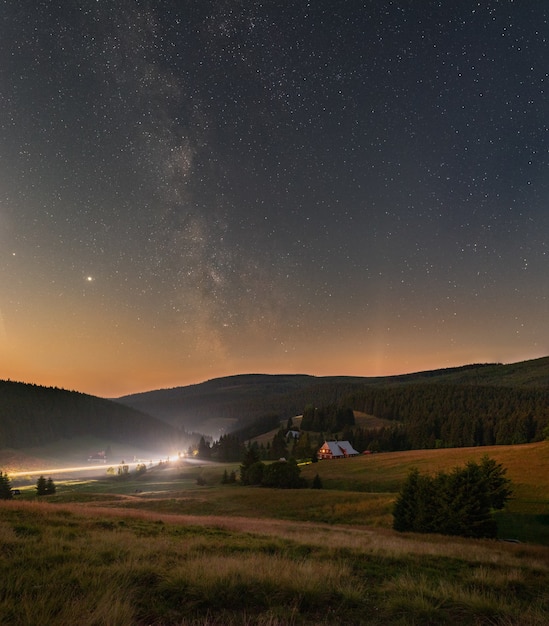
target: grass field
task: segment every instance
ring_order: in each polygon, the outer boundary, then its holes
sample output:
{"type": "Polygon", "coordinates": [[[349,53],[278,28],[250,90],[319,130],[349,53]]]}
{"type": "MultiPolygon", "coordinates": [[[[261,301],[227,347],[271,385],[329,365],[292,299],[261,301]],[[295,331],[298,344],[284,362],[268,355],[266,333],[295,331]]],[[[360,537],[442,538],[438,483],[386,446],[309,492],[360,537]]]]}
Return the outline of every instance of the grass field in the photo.
{"type": "Polygon", "coordinates": [[[238,469],[238,464],[172,464],[126,478],[58,483],[58,494],[37,500],[31,485],[16,500],[0,503],[0,576],[0,623],[4,625],[57,624],[141,626],[248,624],[282,625],[343,624],[449,624],[538,626],[549,624],[549,442],[520,446],[420,451],[368,455],[340,461],[324,461],[303,467],[302,473],[310,480],[318,473],[325,487],[320,490],[274,490],[219,484],[224,470],[238,469]],[[400,485],[412,467],[431,473],[480,459],[485,453],[505,466],[513,482],[514,497],[498,519],[501,537],[518,539],[523,543],[395,533],[391,528],[393,503],[400,485]]]}
{"type": "Polygon", "coordinates": [[[0,536],[3,558],[0,562],[0,624],[36,624],[141,626],[147,624],[297,624],[462,624],[543,625],[549,620],[549,549],[490,541],[469,541],[453,538],[400,535],[386,530],[255,518],[168,514],[94,505],[24,502],[4,502],[0,509],[0,536]]]}

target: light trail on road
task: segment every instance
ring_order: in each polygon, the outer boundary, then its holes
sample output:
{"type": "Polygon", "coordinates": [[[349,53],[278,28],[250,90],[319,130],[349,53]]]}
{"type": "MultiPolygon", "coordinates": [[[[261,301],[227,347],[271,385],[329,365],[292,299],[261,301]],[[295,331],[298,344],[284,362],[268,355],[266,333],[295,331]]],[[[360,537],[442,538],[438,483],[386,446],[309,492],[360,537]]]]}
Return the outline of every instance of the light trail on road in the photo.
{"type": "Polygon", "coordinates": [[[98,465],[88,465],[72,467],[54,468],[49,469],[33,470],[14,472],[10,472],[10,478],[23,477],[28,476],[48,474],[53,474],[79,472],[93,470],[105,470],[109,467],[129,466],[127,467],[129,468],[144,464],[148,466],[157,464],[165,460],[158,459],[145,463],[144,461],[128,462],[111,464],[105,463],[98,465]]]}

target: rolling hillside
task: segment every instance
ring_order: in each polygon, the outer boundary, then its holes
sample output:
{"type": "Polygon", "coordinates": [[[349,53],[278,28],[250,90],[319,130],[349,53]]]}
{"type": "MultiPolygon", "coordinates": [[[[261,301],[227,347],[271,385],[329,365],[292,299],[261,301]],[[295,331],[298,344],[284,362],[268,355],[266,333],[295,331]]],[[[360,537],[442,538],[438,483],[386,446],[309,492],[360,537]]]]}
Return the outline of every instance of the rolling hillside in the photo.
{"type": "Polygon", "coordinates": [[[215,436],[223,432],[232,432],[248,427],[256,421],[276,416],[283,420],[302,413],[307,405],[321,406],[346,403],[354,409],[396,420],[401,417],[385,409],[383,416],[362,406],[365,394],[387,397],[396,391],[416,395],[414,390],[440,389],[446,387],[445,395],[451,395],[458,389],[492,388],[496,397],[499,389],[537,396],[549,388],[549,357],[507,365],[495,364],[477,364],[389,377],[317,377],[305,375],[273,375],[251,374],[221,378],[190,386],[154,391],[122,397],[118,401],[189,430],[197,430],[215,436]]]}
{"type": "Polygon", "coordinates": [[[346,406],[395,424],[404,424],[409,430],[408,447],[456,446],[530,442],[540,440],[549,424],[549,357],[509,365],[487,364],[466,366],[397,376],[370,378],[248,374],[215,379],[196,385],[137,394],[112,401],[72,391],[0,380],[0,448],[18,448],[43,445],[65,439],[86,436],[139,445],[177,441],[183,431],[196,431],[216,437],[223,433],[241,431],[249,438],[268,432],[280,421],[301,414],[306,406],[346,406]]]}
{"type": "Polygon", "coordinates": [[[119,403],[76,392],[8,381],[0,381],[0,449],[17,449],[25,447],[42,446],[64,439],[90,436],[122,443],[151,447],[176,439],[179,434],[178,430],[162,421],[135,409],[119,403]]]}

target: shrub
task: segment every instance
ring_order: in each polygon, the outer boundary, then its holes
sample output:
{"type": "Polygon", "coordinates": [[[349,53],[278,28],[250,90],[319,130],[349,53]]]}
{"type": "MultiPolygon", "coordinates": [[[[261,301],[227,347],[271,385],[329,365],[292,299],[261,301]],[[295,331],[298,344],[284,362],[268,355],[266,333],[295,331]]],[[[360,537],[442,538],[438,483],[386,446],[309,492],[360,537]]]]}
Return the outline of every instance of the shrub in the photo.
{"type": "Polygon", "coordinates": [[[511,493],[510,482],[505,476],[505,468],[484,456],[480,465],[471,461],[463,468],[456,468],[450,473],[441,472],[433,477],[421,475],[417,469],[411,471],[401,490],[393,511],[393,528],[398,531],[428,532],[469,537],[495,537],[497,533],[497,526],[491,510],[495,508],[503,508],[511,493]]]}
{"type": "Polygon", "coordinates": [[[287,488],[297,488],[304,487],[306,484],[300,475],[300,469],[295,461],[292,460],[288,461],[278,461],[264,467],[261,484],[266,487],[287,488]]]}

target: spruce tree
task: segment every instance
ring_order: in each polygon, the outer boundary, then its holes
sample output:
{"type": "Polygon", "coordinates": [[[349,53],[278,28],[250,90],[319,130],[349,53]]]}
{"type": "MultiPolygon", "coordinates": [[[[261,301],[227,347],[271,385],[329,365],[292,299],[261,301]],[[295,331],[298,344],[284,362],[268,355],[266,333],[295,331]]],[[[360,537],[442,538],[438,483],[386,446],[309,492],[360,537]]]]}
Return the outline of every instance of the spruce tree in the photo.
{"type": "Polygon", "coordinates": [[[209,445],[205,440],[204,436],[203,435],[200,439],[198,446],[198,457],[202,459],[206,459],[210,458],[211,452],[210,446],[209,445]]]}
{"type": "Polygon", "coordinates": [[[455,468],[447,478],[444,495],[446,513],[445,517],[439,517],[435,532],[468,537],[495,537],[497,528],[490,510],[490,501],[487,483],[482,474],[479,466],[473,462],[469,462],[465,468],[455,468]]]}
{"type": "Polygon", "coordinates": [[[13,495],[11,486],[11,482],[9,478],[7,473],[0,472],[0,499],[5,500],[12,499],[13,495]]]}
{"type": "Polygon", "coordinates": [[[286,458],[288,455],[288,451],[285,433],[283,429],[279,429],[273,438],[272,442],[271,453],[271,458],[275,460],[282,458],[286,458]]]}
{"type": "Polygon", "coordinates": [[[419,488],[420,476],[418,468],[413,468],[409,473],[407,478],[394,505],[393,518],[393,528],[398,531],[402,532],[416,530],[416,518],[418,513],[419,501],[419,488]]]}
{"type": "Polygon", "coordinates": [[[39,496],[48,494],[47,493],[47,485],[46,480],[44,476],[40,476],[37,481],[36,488],[38,497],[39,496]]]}
{"type": "Polygon", "coordinates": [[[494,502],[503,506],[510,493],[509,481],[504,476],[505,470],[488,459],[480,465],[471,461],[463,468],[456,468],[449,473],[441,472],[434,477],[422,475],[415,469],[411,471],[401,490],[394,507],[393,528],[399,531],[428,532],[471,537],[495,537],[497,533],[496,523],[491,511],[494,507],[494,502]]]}
{"type": "Polygon", "coordinates": [[[480,463],[480,470],[487,483],[491,507],[498,510],[503,509],[507,501],[512,494],[511,482],[506,476],[507,470],[502,465],[497,463],[494,459],[490,459],[487,455],[484,455],[480,463]]]}
{"type": "Polygon", "coordinates": [[[242,484],[246,485],[250,484],[250,478],[249,471],[252,466],[260,462],[260,457],[257,444],[255,441],[254,444],[249,445],[246,449],[242,462],[240,466],[240,480],[242,484]]]}

